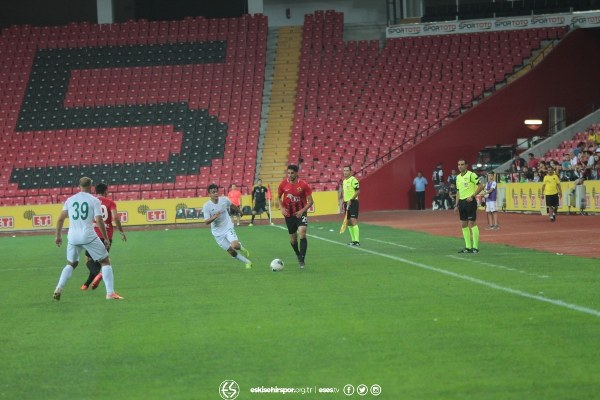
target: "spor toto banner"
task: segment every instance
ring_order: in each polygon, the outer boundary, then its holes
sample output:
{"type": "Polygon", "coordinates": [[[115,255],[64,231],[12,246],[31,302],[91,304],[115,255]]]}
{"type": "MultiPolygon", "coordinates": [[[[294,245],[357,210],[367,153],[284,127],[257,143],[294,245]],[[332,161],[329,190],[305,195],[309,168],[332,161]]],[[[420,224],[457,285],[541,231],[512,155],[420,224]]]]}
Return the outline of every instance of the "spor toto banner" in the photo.
{"type": "Polygon", "coordinates": [[[555,14],[489,19],[456,21],[436,22],[394,25],[386,28],[386,38],[396,38],[445,34],[453,34],[508,30],[540,28],[556,27],[567,26],[585,28],[600,27],[600,12],[596,11],[592,12],[586,12],[563,14],[555,14]]]}

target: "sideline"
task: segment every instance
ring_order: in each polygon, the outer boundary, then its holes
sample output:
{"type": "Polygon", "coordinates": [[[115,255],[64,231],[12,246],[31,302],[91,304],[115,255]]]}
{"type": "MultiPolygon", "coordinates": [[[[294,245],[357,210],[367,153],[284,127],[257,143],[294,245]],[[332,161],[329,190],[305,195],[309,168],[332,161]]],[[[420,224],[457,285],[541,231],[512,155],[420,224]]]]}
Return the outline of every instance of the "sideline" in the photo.
{"type": "MultiPolygon", "coordinates": [[[[533,294],[503,286],[466,275],[459,274],[454,272],[431,266],[413,261],[400,257],[378,252],[360,247],[351,247],[353,250],[360,251],[398,261],[419,268],[443,274],[484,286],[493,289],[501,291],[518,296],[550,304],[575,311],[591,315],[600,318],[600,311],[598,310],[570,303],[533,294]]],[[[311,234],[307,234],[307,236],[330,243],[342,246],[348,247],[346,244],[336,241],[311,234]]],[[[286,227],[276,226],[277,228],[286,230],[286,227]]]]}

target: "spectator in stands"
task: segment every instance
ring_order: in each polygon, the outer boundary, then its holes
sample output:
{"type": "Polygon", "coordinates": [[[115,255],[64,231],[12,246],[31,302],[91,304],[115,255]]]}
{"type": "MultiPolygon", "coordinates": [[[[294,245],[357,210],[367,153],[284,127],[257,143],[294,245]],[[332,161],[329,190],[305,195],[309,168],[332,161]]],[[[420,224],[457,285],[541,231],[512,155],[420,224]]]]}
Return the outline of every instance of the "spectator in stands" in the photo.
{"type": "Polygon", "coordinates": [[[455,183],[451,183],[449,186],[449,195],[451,202],[451,208],[454,208],[456,205],[457,188],[455,183]]]}
{"type": "Polygon", "coordinates": [[[457,171],[454,169],[452,169],[450,174],[448,177],[447,181],[448,185],[452,185],[452,184],[456,185],[457,171]]]}
{"type": "Polygon", "coordinates": [[[426,179],[423,176],[421,171],[418,171],[417,175],[418,176],[414,178],[413,183],[415,189],[416,197],[416,202],[417,210],[425,210],[425,193],[426,187],[428,183],[426,179]]]}
{"type": "Polygon", "coordinates": [[[496,177],[494,172],[489,172],[487,175],[487,182],[484,189],[481,193],[482,193],[485,200],[485,206],[487,215],[488,225],[487,230],[494,230],[499,229],[498,221],[497,208],[497,188],[496,177]]]}
{"type": "Polygon", "coordinates": [[[269,192],[268,188],[262,185],[262,180],[258,178],[257,183],[254,187],[251,195],[252,201],[252,217],[249,226],[253,226],[253,223],[257,214],[261,214],[262,212],[266,212],[268,218],[270,221],[270,215],[267,206],[267,195],[269,192]]]}
{"type": "Polygon", "coordinates": [[[513,170],[517,172],[520,172],[523,167],[527,165],[526,161],[522,158],[519,154],[515,153],[514,157],[512,162],[513,170]]]}
{"type": "Polygon", "coordinates": [[[237,221],[236,225],[239,226],[240,222],[240,219],[242,215],[241,208],[242,210],[241,198],[242,194],[235,184],[232,184],[228,193],[227,196],[229,200],[235,207],[231,207],[229,211],[230,216],[232,217],[232,222],[235,218],[237,221]]]}
{"type": "Polygon", "coordinates": [[[546,207],[548,207],[551,222],[554,222],[556,219],[557,210],[559,205],[559,199],[562,194],[561,189],[560,181],[558,177],[554,172],[554,168],[550,166],[547,170],[547,173],[543,180],[543,183],[541,189],[542,195],[545,199],[546,207]]]}
{"type": "Polygon", "coordinates": [[[231,219],[229,216],[230,210],[237,208],[226,196],[219,196],[219,188],[217,184],[212,184],[208,186],[209,199],[203,206],[202,210],[205,224],[210,225],[212,233],[219,247],[228,252],[232,257],[245,264],[246,269],[252,268],[252,262],[248,259],[249,253],[243,246],[239,240],[236,233],[231,219]]]}
{"type": "Polygon", "coordinates": [[[437,192],[438,187],[443,180],[444,175],[442,163],[438,163],[432,174],[432,181],[437,192]]]}
{"type": "Polygon", "coordinates": [[[588,162],[588,164],[591,164],[590,171],[590,179],[598,180],[599,178],[598,170],[600,167],[600,148],[598,148],[598,149],[590,159],[591,161],[588,162]]]}
{"type": "Polygon", "coordinates": [[[521,171],[527,182],[529,182],[533,181],[533,173],[531,169],[527,166],[524,166],[521,171]]]}
{"type": "Polygon", "coordinates": [[[555,169],[558,176],[561,181],[569,181],[573,180],[573,173],[574,167],[571,162],[572,153],[568,154],[564,154],[563,159],[559,167],[556,167],[555,169]]]}
{"type": "Polygon", "coordinates": [[[539,164],[539,160],[535,158],[534,154],[532,153],[528,153],[528,158],[527,165],[529,168],[530,169],[537,168],[538,164],[539,164]]]}
{"type": "Polygon", "coordinates": [[[450,209],[452,201],[449,195],[449,186],[445,182],[441,182],[432,203],[432,210],[443,209],[450,209]]]}
{"type": "Polygon", "coordinates": [[[588,134],[587,141],[595,146],[596,146],[600,145],[600,132],[597,131],[592,127],[588,129],[588,134]]]}
{"type": "Polygon", "coordinates": [[[579,157],[582,152],[584,151],[586,144],[585,142],[581,141],[579,141],[575,149],[572,150],[572,153],[576,156],[574,157],[579,157]]]}

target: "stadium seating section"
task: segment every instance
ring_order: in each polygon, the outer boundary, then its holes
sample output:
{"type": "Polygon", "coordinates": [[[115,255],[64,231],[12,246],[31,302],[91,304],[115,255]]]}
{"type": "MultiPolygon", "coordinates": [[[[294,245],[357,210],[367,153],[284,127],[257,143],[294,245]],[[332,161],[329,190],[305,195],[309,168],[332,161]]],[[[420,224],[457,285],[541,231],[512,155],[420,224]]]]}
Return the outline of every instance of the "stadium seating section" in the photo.
{"type": "Polygon", "coordinates": [[[367,165],[374,169],[378,166],[372,163],[381,157],[393,157],[460,114],[461,110],[472,106],[472,101],[501,82],[545,40],[560,38],[565,32],[564,28],[539,29],[388,39],[384,48],[380,50],[379,41],[343,41],[343,14],[331,11],[325,11],[305,16],[300,71],[289,161],[303,160],[303,175],[318,189],[336,189],[341,165],[350,164],[356,169],[367,165]]]}
{"type": "Polygon", "coordinates": [[[60,202],[70,194],[79,177],[85,175],[108,183],[116,200],[203,196],[205,188],[214,179],[224,186],[234,183],[248,187],[252,186],[255,171],[266,52],[267,19],[261,15],[227,19],[190,18],[181,21],[163,22],[134,21],[108,25],[76,24],[60,27],[14,26],[3,31],[0,50],[4,57],[0,68],[0,83],[3,95],[0,116],[1,143],[0,200],[3,205],[60,202]]]}
{"type": "MultiPolygon", "coordinates": [[[[58,27],[14,26],[3,31],[0,43],[0,86],[3,100],[0,109],[0,205],[58,203],[73,193],[78,177],[86,175],[109,184],[115,200],[127,200],[203,196],[208,183],[215,181],[225,188],[234,182],[248,193],[255,177],[266,58],[267,19],[261,15],[224,19],[189,18],[181,21],[162,22],[134,21],[120,24],[98,25],[84,23],[58,27]]],[[[454,118],[485,92],[504,79],[545,40],[561,37],[565,29],[544,29],[390,39],[382,47],[378,41],[343,41],[343,13],[328,11],[305,15],[299,77],[288,161],[302,160],[303,176],[318,190],[337,189],[341,165],[350,164],[359,169],[383,156],[391,158],[454,118]]]]}

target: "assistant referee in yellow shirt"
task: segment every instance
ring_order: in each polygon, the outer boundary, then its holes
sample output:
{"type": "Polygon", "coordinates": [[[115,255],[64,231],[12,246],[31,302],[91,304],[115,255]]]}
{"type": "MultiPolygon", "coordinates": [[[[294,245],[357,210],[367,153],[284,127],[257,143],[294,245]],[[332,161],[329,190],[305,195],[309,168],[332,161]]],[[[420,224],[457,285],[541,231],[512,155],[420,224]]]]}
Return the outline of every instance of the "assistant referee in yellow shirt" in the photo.
{"type": "Polygon", "coordinates": [[[459,251],[459,253],[479,253],[479,229],[476,223],[477,211],[477,205],[476,196],[483,190],[484,186],[480,181],[479,176],[475,173],[468,170],[468,165],[464,159],[458,160],[458,168],[460,172],[456,179],[457,197],[459,199],[455,207],[455,212],[458,210],[462,227],[462,232],[465,242],[465,248],[459,251]]]}
{"type": "Polygon", "coordinates": [[[347,215],[347,227],[351,237],[351,242],[347,245],[354,246],[360,246],[358,219],[359,211],[359,203],[358,198],[360,191],[359,181],[354,176],[350,165],[343,166],[343,175],[344,177],[342,187],[341,199],[343,200],[344,210],[347,215]]]}

